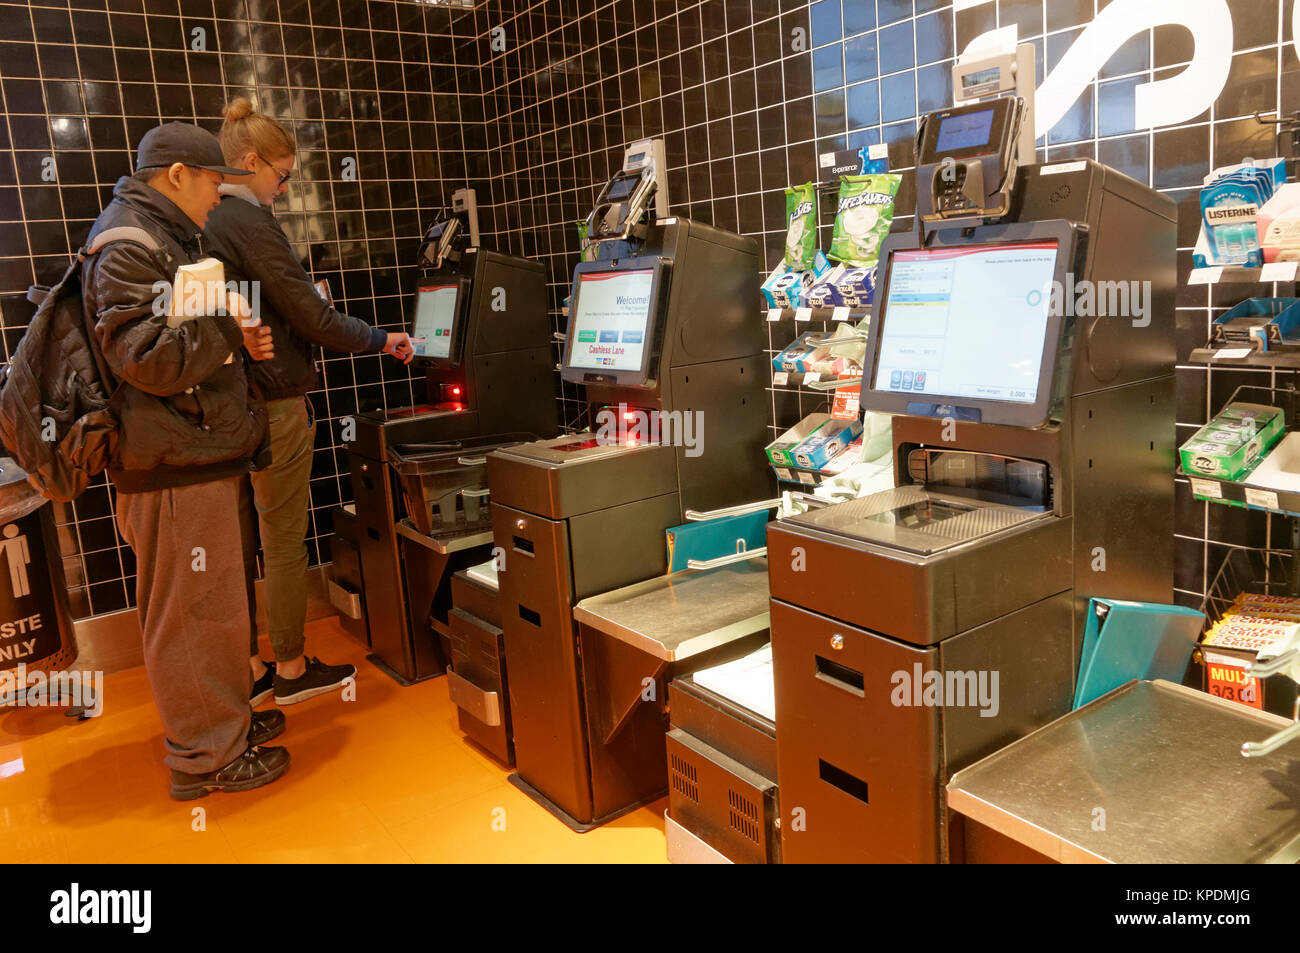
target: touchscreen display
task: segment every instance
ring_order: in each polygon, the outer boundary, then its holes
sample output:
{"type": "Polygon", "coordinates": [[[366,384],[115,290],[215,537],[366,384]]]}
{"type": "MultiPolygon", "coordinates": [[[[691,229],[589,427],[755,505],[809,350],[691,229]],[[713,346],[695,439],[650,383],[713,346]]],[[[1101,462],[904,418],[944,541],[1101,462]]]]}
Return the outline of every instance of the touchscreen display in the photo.
{"type": "Polygon", "coordinates": [[[935,151],[940,153],[988,145],[991,131],[994,109],[991,107],[983,110],[949,115],[941,119],[936,141],[935,151]]]}
{"type": "Polygon", "coordinates": [[[580,274],[572,305],[569,360],[569,367],[615,371],[640,371],[647,337],[654,330],[649,326],[652,312],[651,292],[655,273],[653,268],[580,274]]]}
{"type": "Polygon", "coordinates": [[[1031,404],[1037,400],[1042,361],[1055,361],[1055,355],[1043,355],[1052,296],[1057,243],[1045,242],[899,251],[892,254],[885,293],[873,390],[912,393],[936,403],[961,403],[963,399],[1004,401],[1031,404]]]}
{"type": "Polygon", "coordinates": [[[412,339],[412,344],[415,356],[433,358],[450,358],[451,338],[457,311],[458,284],[421,284],[417,290],[416,311],[412,339]]]}

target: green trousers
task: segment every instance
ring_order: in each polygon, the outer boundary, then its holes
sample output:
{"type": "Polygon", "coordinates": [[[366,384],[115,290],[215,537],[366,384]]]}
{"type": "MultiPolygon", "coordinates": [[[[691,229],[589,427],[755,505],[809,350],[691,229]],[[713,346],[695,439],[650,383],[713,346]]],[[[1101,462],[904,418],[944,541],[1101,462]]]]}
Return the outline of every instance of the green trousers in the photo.
{"type": "Polygon", "coordinates": [[[244,483],[243,505],[246,578],[250,610],[250,656],[258,653],[254,582],[256,575],[256,537],[260,535],[264,564],[264,595],[272,647],[277,661],[288,661],[304,654],[308,557],[306,542],[309,514],[309,488],[315,427],[306,397],[269,401],[268,408],[272,463],[266,469],[252,472],[244,483]]]}

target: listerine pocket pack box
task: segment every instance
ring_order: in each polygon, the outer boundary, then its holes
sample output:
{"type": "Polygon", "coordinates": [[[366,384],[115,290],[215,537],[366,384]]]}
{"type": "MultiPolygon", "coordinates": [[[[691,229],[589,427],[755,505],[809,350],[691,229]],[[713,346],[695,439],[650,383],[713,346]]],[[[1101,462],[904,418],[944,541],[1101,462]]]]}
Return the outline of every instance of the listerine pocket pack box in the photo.
{"type": "Polygon", "coordinates": [[[1179,449],[1184,471],[1190,475],[1235,480],[1253,468],[1259,460],[1280,438],[1284,424],[1283,412],[1278,408],[1264,405],[1235,402],[1229,404],[1208,424],[1202,428],[1179,449]]]}
{"type": "Polygon", "coordinates": [[[832,418],[829,414],[817,413],[811,414],[789,429],[766,447],[766,453],[769,460],[775,467],[792,467],[796,465],[794,453],[796,447],[832,418]]]}
{"type": "Polygon", "coordinates": [[[840,452],[861,435],[862,429],[861,421],[855,417],[851,420],[831,419],[821,425],[817,430],[794,449],[795,466],[806,469],[821,469],[834,456],[840,452]]]}
{"type": "Polygon", "coordinates": [[[1206,178],[1200,196],[1203,230],[1206,240],[1194,253],[1194,266],[1201,267],[1212,264],[1258,267],[1263,263],[1263,253],[1260,247],[1257,218],[1261,209],[1285,179],[1285,165],[1283,160],[1272,159],[1217,169],[1206,178]]]}

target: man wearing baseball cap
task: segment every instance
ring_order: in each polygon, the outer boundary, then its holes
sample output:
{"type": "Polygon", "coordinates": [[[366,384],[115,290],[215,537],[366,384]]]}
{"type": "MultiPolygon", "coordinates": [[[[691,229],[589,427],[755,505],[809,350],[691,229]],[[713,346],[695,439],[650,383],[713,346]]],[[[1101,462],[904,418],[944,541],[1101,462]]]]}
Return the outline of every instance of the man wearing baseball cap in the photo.
{"type": "Polygon", "coordinates": [[[286,749],[260,746],[283,730],[284,714],[274,710],[252,716],[249,701],[246,599],[238,506],[239,485],[257,456],[267,454],[265,408],[249,394],[244,350],[256,360],[272,356],[268,329],[241,327],[242,299],[234,294],[213,312],[169,323],[170,291],[177,267],[205,258],[200,232],[226,178],[248,174],[226,167],[217,137],[197,126],[174,122],[152,128],[139,143],[136,173],[117,182],[113,200],[92,227],[88,243],[107,229],[129,227],[148,234],[126,233],[86,259],[83,274],[84,307],[104,359],[117,384],[112,405],[119,419],[118,443],[107,473],[115,486],[118,525],[137,557],[137,603],[147,672],[165,731],[166,764],[171,768],[171,795],[178,799],[199,798],[215,790],[244,791],[274,781],[288,768],[286,749]]]}

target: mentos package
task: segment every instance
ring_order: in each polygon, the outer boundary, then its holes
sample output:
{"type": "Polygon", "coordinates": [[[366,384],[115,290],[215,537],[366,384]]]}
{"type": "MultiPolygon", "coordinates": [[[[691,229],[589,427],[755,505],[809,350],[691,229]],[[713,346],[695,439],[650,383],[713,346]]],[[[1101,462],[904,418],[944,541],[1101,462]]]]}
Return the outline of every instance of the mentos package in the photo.
{"type": "Polygon", "coordinates": [[[787,229],[785,263],[793,270],[805,270],[812,267],[816,250],[816,227],[815,186],[810,182],[786,190],[787,229]]]}
{"type": "Polygon", "coordinates": [[[829,257],[844,263],[861,267],[875,266],[880,247],[892,224],[894,200],[901,180],[900,174],[886,174],[847,176],[842,177],[829,257]]]}

